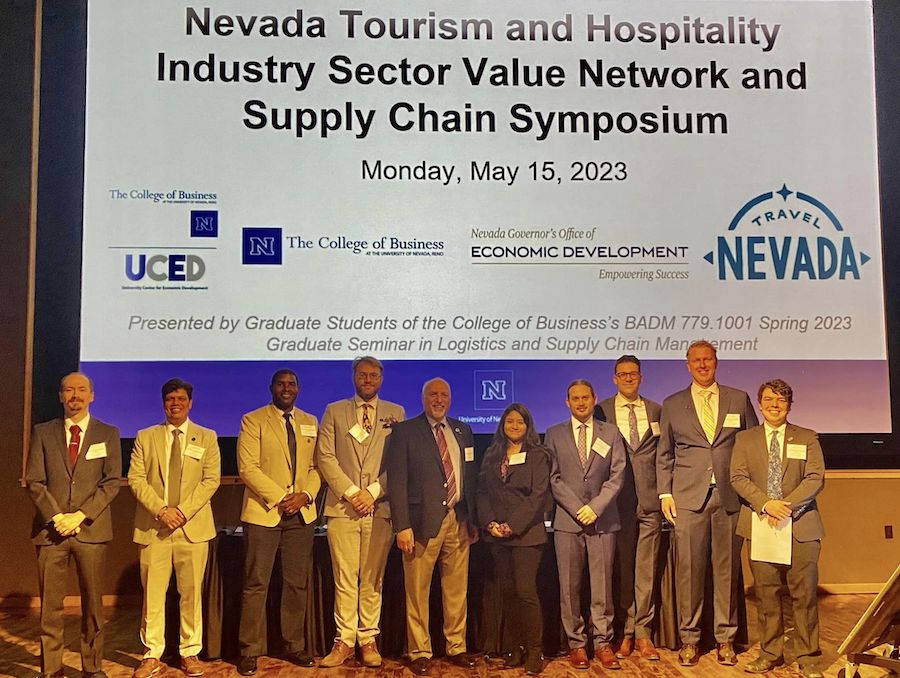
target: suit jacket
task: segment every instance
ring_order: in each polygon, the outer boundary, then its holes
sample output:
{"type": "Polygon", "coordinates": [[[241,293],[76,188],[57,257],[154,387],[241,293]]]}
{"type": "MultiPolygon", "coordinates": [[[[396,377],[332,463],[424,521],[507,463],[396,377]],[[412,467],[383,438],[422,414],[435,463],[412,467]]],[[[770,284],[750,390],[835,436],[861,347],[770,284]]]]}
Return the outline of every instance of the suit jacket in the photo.
{"type": "Polygon", "coordinates": [[[506,481],[501,478],[498,458],[495,463],[483,464],[479,476],[477,492],[477,511],[479,524],[483,529],[492,521],[508,524],[512,532],[512,537],[497,539],[484,530],[484,540],[512,546],[532,546],[545,543],[547,539],[544,523],[544,513],[552,507],[549,484],[550,472],[550,459],[548,450],[541,447],[526,452],[524,463],[509,466],[506,481]]]}
{"type": "MultiPolygon", "coordinates": [[[[438,534],[442,522],[447,513],[446,504],[446,480],[436,440],[424,411],[418,417],[395,424],[389,438],[386,453],[387,475],[390,486],[392,527],[395,533],[412,527],[416,542],[424,543],[438,534]]],[[[461,421],[446,416],[448,428],[456,438],[460,450],[458,483],[460,498],[454,509],[460,522],[475,523],[477,476],[474,459],[474,438],[470,427],[461,421]],[[472,450],[471,461],[466,461],[465,448],[472,450]]]]}
{"type": "Polygon", "coordinates": [[[241,520],[248,523],[269,527],[276,527],[282,518],[278,504],[292,485],[295,492],[306,491],[313,500],[299,512],[301,517],[308,525],[316,519],[315,499],[321,487],[321,479],[315,464],[315,446],[317,419],[313,416],[295,407],[293,421],[296,438],[296,467],[291,471],[289,450],[281,412],[273,404],[269,404],[243,416],[237,444],[237,458],[239,475],[245,484],[241,520]]]}
{"type": "MultiPolygon", "coordinates": [[[[639,505],[644,513],[660,511],[660,503],[656,477],[656,450],[659,439],[659,426],[661,406],[655,402],[643,398],[648,418],[648,428],[635,450],[632,448],[628,439],[623,437],[626,453],[626,467],[622,490],[618,498],[618,504],[621,510],[635,510],[639,505]],[[656,423],[657,432],[652,431],[656,423]]],[[[618,425],[615,408],[615,396],[602,401],[599,405],[607,422],[618,425]]]]}
{"type": "MultiPolygon", "coordinates": [[[[216,536],[216,531],[210,500],[220,484],[220,452],[215,431],[197,425],[189,420],[187,432],[182,443],[182,472],[179,508],[187,520],[182,529],[188,540],[194,543],[208,541],[216,536]]],[[[133,539],[136,544],[146,545],[151,543],[158,531],[166,529],[156,518],[165,505],[165,488],[166,424],[162,423],[139,431],[134,443],[128,476],[130,486],[137,500],[133,539]]]]}
{"type": "MultiPolygon", "coordinates": [[[[806,459],[789,459],[784,453],[781,468],[783,499],[792,504],[792,534],[795,541],[804,542],[821,539],[824,535],[824,528],[814,499],[824,486],[824,462],[823,453],[815,431],[787,423],[782,443],[784,451],[787,444],[806,445],[806,459]]],[[[737,434],[731,464],[731,484],[741,499],[742,504],[737,529],[738,534],[746,538],[751,538],[751,510],[761,514],[763,506],[770,498],[766,493],[768,477],[768,447],[763,424],[737,434]]]]}
{"type": "Polygon", "coordinates": [[[619,531],[620,523],[616,499],[622,488],[626,464],[626,455],[623,438],[616,425],[593,419],[593,437],[588,443],[588,461],[586,470],[582,468],[571,424],[571,418],[551,427],[546,432],[544,442],[551,454],[551,492],[558,506],[554,519],[554,529],[565,532],[594,534],[619,531]],[[588,504],[598,517],[592,525],[584,526],[574,517],[584,504],[588,504]],[[609,447],[605,457],[595,451],[593,447],[598,438],[609,447]]]}
{"type": "Polygon", "coordinates": [[[376,498],[375,517],[390,518],[387,474],[383,463],[385,446],[394,423],[406,419],[403,406],[379,399],[374,414],[373,429],[368,439],[361,444],[349,432],[357,423],[355,399],[351,398],[329,404],[324,413],[316,445],[316,456],[319,472],[328,486],[325,501],[324,512],[325,516],[356,518],[358,514],[343,495],[352,485],[364,489],[376,480],[381,485],[381,496],[376,498]]]}
{"type": "Polygon", "coordinates": [[[60,542],[60,536],[47,527],[54,515],[82,510],[86,517],[80,531],[74,538],[83,543],[99,543],[111,541],[113,537],[111,514],[108,507],[119,491],[121,476],[121,448],[119,430],[92,416],[82,438],[82,445],[74,468],[71,463],[67,446],[64,419],[56,419],[36,425],[33,430],[26,466],[25,478],[29,494],[37,509],[31,532],[33,544],[42,546],[60,542]],[[86,458],[90,452],[91,459],[86,458]]]}
{"type": "Polygon", "coordinates": [[[758,419],[749,397],[744,391],[719,385],[719,403],[716,430],[712,444],[706,439],[689,387],[666,398],[662,406],[660,429],[661,433],[657,449],[657,481],[659,492],[673,495],[677,507],[694,511],[701,510],[707,496],[713,471],[723,505],[728,513],[737,512],[740,507],[739,500],[730,483],[730,470],[732,450],[737,432],[757,425],[758,419]],[[740,427],[723,428],[726,414],[739,414],[740,427]]]}

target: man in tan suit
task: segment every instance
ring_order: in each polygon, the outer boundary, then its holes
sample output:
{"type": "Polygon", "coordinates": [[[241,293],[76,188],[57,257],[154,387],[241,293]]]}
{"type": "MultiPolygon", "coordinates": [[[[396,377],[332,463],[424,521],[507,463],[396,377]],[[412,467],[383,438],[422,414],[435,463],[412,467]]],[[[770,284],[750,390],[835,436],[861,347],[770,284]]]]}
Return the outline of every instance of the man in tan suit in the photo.
{"type": "Polygon", "coordinates": [[[165,600],[173,569],[180,597],[180,643],[181,669],[189,676],[203,675],[203,667],[197,657],[202,645],[202,586],[208,555],[208,543],[216,534],[210,500],[220,483],[220,455],[216,433],[193,423],[188,417],[192,404],[192,385],[179,379],[171,379],[162,386],[162,396],[166,422],[138,432],[133,448],[128,476],[130,486],[137,500],[133,540],[139,545],[140,572],[144,591],[143,609],[140,636],[146,650],[142,661],[134,673],[134,678],[148,678],[163,669],[160,659],[165,647],[165,600]]]}
{"type": "Polygon", "coordinates": [[[244,524],[246,550],[239,639],[241,656],[237,671],[242,675],[253,675],[257,669],[257,657],[263,652],[266,598],[276,554],[280,552],[282,577],[281,626],[286,659],[301,667],[313,667],[314,662],[306,646],[305,622],[316,513],[315,500],[322,483],[313,458],[318,425],[316,418],[294,406],[299,392],[297,373],[281,368],[273,375],[270,387],[272,402],[242,417],[237,450],[238,472],[245,485],[241,519],[244,524]]]}
{"type": "Polygon", "coordinates": [[[316,448],[319,471],[328,486],[324,511],[328,519],[328,541],[331,553],[335,584],[335,601],[334,614],[337,632],[332,650],[319,665],[328,668],[338,666],[353,657],[356,644],[360,646],[363,666],[378,667],[383,663],[376,644],[381,612],[383,575],[392,540],[387,480],[382,461],[386,442],[393,424],[405,418],[404,409],[399,405],[377,398],[383,377],[383,364],[373,356],[354,359],[352,371],[356,395],[352,398],[329,404],[324,414],[316,448]]]}

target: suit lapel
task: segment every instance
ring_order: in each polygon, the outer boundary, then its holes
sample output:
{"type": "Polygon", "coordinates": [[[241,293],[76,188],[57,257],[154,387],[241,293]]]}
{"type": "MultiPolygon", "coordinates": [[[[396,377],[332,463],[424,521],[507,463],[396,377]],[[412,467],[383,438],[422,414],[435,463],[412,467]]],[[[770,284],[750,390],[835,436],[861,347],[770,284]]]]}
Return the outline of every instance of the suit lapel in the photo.
{"type": "Polygon", "coordinates": [[[459,449],[458,464],[458,471],[456,480],[461,499],[462,497],[465,470],[465,442],[462,438],[462,432],[459,426],[455,421],[451,421],[449,418],[445,418],[448,426],[451,430],[452,434],[455,438],[459,449]]]}
{"type": "MultiPolygon", "coordinates": [[[[294,473],[297,471],[291,467],[290,452],[287,445],[286,428],[282,428],[282,422],[284,421],[280,415],[272,411],[272,408],[268,408],[266,422],[275,438],[279,442],[280,448],[286,461],[287,466],[294,473]]],[[[296,411],[293,411],[291,419],[292,425],[294,425],[296,438],[296,411]]]]}
{"type": "Polygon", "coordinates": [[[385,408],[384,407],[380,398],[373,414],[371,439],[366,451],[377,443],[384,434],[384,429],[380,422],[384,415],[385,408]]]}
{"type": "MultiPolygon", "coordinates": [[[[683,392],[684,396],[683,405],[688,418],[696,432],[702,440],[707,440],[706,434],[703,429],[700,417],[701,416],[695,405],[692,391],[690,386],[683,392]]],[[[721,408],[721,397],[720,399],[720,410],[721,408]]]]}
{"type": "Polygon", "coordinates": [[[719,403],[717,416],[716,429],[713,441],[714,445],[716,440],[717,440],[723,429],[724,422],[730,408],[730,401],[729,392],[723,387],[719,385],[719,403]]]}
{"type": "Polygon", "coordinates": [[[62,457],[63,464],[66,469],[69,476],[71,477],[73,472],[73,466],[69,457],[68,447],[66,441],[66,433],[65,420],[60,418],[59,425],[54,433],[59,451],[62,457]]]}
{"type": "Polygon", "coordinates": [[[364,458],[364,451],[363,447],[349,431],[358,423],[356,416],[356,407],[355,400],[352,398],[346,401],[346,425],[351,444],[360,467],[362,467],[364,458]]]}
{"type": "Polygon", "coordinates": [[[152,433],[153,439],[153,446],[157,459],[157,467],[160,479],[161,487],[165,487],[167,481],[166,474],[168,467],[166,463],[166,423],[156,426],[152,433]]]}
{"type": "Polygon", "coordinates": [[[790,461],[787,456],[787,446],[789,443],[793,444],[796,431],[791,424],[787,424],[785,430],[782,455],[781,475],[782,481],[784,480],[790,461]]]}

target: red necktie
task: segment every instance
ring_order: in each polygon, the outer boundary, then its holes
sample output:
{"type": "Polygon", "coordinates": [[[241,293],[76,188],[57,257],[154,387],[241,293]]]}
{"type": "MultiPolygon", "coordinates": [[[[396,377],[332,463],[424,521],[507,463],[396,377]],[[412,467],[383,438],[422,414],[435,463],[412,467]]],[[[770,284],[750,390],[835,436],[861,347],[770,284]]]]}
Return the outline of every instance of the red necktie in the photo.
{"type": "Polygon", "coordinates": [[[69,430],[71,435],[70,442],[68,448],[70,460],[73,466],[76,464],[79,452],[80,444],[80,434],[81,430],[78,425],[72,425],[69,430]]]}

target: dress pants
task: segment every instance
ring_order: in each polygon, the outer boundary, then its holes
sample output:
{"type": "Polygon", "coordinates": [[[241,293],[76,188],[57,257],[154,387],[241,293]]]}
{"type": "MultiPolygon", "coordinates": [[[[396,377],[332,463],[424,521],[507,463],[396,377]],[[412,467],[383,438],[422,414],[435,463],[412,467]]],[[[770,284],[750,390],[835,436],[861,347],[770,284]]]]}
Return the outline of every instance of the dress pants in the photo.
{"type": "Polygon", "coordinates": [[[657,578],[658,560],[661,537],[662,514],[658,511],[645,512],[637,506],[633,513],[626,515],[620,511],[621,530],[617,534],[616,557],[616,567],[618,575],[618,593],[616,601],[616,621],[624,636],[633,636],[639,639],[650,639],[652,632],[652,626],[656,611],[654,594],[657,578]]]}
{"type": "Polygon", "coordinates": [[[554,537],[560,585],[560,603],[563,628],[567,637],[570,649],[586,647],[587,637],[584,619],[581,608],[581,590],[585,578],[589,578],[591,591],[590,602],[590,614],[594,627],[594,645],[598,648],[611,642],[614,607],[612,585],[612,577],[615,554],[616,533],[591,534],[556,531],[554,537]]]}
{"type": "Polygon", "coordinates": [[[303,523],[298,514],[282,520],[276,527],[267,527],[244,523],[246,547],[239,640],[241,656],[260,656],[263,652],[267,593],[276,555],[280,554],[283,586],[281,600],[281,627],[285,653],[302,653],[306,652],[305,629],[309,581],[312,563],[314,525],[303,523]]]}
{"type": "Polygon", "coordinates": [[[410,660],[433,657],[432,645],[429,633],[429,603],[431,582],[435,564],[440,566],[444,629],[447,655],[452,656],[466,652],[467,595],[469,555],[469,542],[467,534],[459,534],[462,527],[457,519],[455,511],[450,510],[442,521],[438,534],[424,544],[416,540],[413,554],[403,554],[404,580],[407,611],[407,649],[410,660]]]}
{"type": "Polygon", "coordinates": [[[525,646],[528,656],[539,657],[542,649],[542,611],[537,592],[537,576],[544,545],[528,546],[511,546],[495,541],[491,546],[491,552],[494,562],[495,577],[500,589],[502,610],[503,628],[501,648],[502,652],[512,652],[520,646],[525,646]]]}
{"type": "Polygon", "coordinates": [[[794,629],[792,637],[793,652],[801,668],[815,660],[810,658],[819,653],[819,625],[817,601],[818,570],[817,566],[821,545],[819,540],[807,542],[792,541],[791,566],[751,560],[750,564],[755,582],[754,587],[758,600],[760,639],[760,654],[768,660],[783,658],[785,628],[782,613],[780,590],[785,578],[792,602],[794,629]]]}
{"type": "Polygon", "coordinates": [[[674,529],[676,553],[676,577],[681,643],[698,644],[701,636],[701,618],[704,601],[707,567],[711,559],[712,567],[714,602],[714,635],[717,643],[733,642],[738,628],[738,586],[741,565],[740,554],[743,539],[735,533],[739,513],[727,513],[721,501],[717,486],[711,486],[705,503],[698,512],[679,508],[674,529]]]}
{"type": "Polygon", "coordinates": [[[80,649],[82,661],[82,670],[87,673],[102,671],[104,624],[102,609],[102,583],[106,544],[81,543],[71,536],[58,544],[37,547],[37,553],[41,598],[40,639],[42,673],[54,673],[63,667],[64,604],[68,578],[68,566],[71,559],[75,562],[82,604],[81,633],[80,649]]]}
{"type": "Polygon", "coordinates": [[[173,569],[180,598],[180,616],[179,653],[181,657],[197,656],[202,649],[203,625],[203,583],[209,551],[209,541],[193,543],[188,540],[183,529],[179,528],[173,532],[166,531],[155,534],[150,544],[139,546],[139,559],[141,579],[144,591],[140,638],[146,649],[144,658],[161,658],[165,648],[165,603],[173,569]]]}
{"type": "Polygon", "coordinates": [[[389,519],[371,516],[355,518],[332,517],[328,519],[327,537],[330,551],[335,584],[335,600],[334,615],[336,627],[336,637],[349,647],[354,647],[357,643],[361,646],[373,641],[378,636],[382,604],[382,588],[385,568],[393,537],[389,519]]]}

